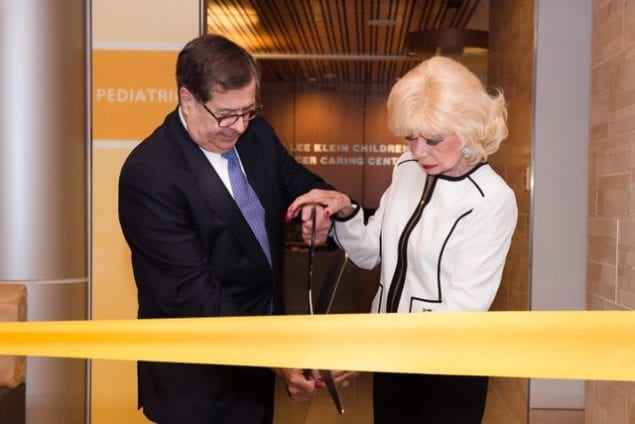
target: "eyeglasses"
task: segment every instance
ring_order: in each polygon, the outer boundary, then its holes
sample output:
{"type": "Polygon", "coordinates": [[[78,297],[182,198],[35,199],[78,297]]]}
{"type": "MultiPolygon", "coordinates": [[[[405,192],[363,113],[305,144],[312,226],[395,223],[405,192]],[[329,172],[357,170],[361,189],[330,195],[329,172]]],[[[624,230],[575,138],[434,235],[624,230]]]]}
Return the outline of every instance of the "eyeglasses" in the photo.
{"type": "Polygon", "coordinates": [[[219,127],[224,129],[233,125],[240,119],[248,122],[254,118],[262,111],[263,105],[259,104],[254,108],[247,111],[243,113],[237,114],[232,114],[219,117],[214,114],[203,102],[200,102],[204,109],[216,120],[219,127]]]}

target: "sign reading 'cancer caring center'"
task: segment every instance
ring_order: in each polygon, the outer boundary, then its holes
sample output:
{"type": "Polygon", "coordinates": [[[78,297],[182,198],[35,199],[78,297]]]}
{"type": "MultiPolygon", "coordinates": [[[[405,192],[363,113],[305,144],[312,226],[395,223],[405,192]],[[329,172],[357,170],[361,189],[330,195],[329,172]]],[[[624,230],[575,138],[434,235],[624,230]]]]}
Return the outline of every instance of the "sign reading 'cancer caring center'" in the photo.
{"type": "Polygon", "coordinates": [[[405,143],[395,144],[380,144],[376,145],[358,144],[336,144],[314,143],[296,143],[289,146],[289,151],[293,154],[297,161],[305,165],[325,165],[348,166],[362,166],[366,165],[375,166],[388,166],[393,167],[396,163],[400,154],[409,149],[405,143]]]}

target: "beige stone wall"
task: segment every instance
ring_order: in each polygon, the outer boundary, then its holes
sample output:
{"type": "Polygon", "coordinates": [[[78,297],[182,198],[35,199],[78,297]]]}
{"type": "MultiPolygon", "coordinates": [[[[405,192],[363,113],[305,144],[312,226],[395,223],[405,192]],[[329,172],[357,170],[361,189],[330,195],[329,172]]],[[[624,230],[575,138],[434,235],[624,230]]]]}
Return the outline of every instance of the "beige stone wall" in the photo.
{"type": "Polygon", "coordinates": [[[532,112],[533,99],[534,11],[534,0],[519,0],[512,3],[502,0],[491,0],[491,17],[490,56],[488,82],[489,87],[499,87],[503,89],[508,107],[508,119],[509,137],[502,143],[498,152],[489,159],[492,164],[505,179],[515,192],[518,204],[519,214],[518,224],[506,265],[504,280],[495,302],[495,309],[504,310],[528,310],[529,245],[530,191],[526,189],[525,176],[531,162],[532,112]]]}
{"type": "MultiPolygon", "coordinates": [[[[635,309],[635,189],[633,185],[635,162],[635,0],[594,0],[593,5],[590,131],[587,288],[588,309],[594,310],[635,309]]],[[[588,382],[586,386],[586,423],[635,423],[635,383],[588,382]]]]}
{"type": "MultiPolygon", "coordinates": [[[[26,321],[26,286],[22,284],[6,283],[0,280],[0,322],[26,321]]],[[[26,359],[24,356],[0,355],[0,393],[7,388],[12,389],[25,382],[26,366],[26,359]]]]}
{"type": "MultiPolygon", "coordinates": [[[[530,192],[526,187],[526,174],[531,162],[531,145],[533,90],[535,0],[519,0],[512,2],[504,0],[491,0],[490,15],[490,56],[488,78],[488,85],[503,88],[508,106],[508,118],[509,136],[495,155],[490,158],[491,163],[510,185],[516,194],[519,212],[518,226],[514,235],[503,278],[502,284],[494,304],[495,310],[527,310],[529,303],[529,248],[530,192]]],[[[525,423],[527,419],[528,384],[526,379],[494,378],[492,384],[495,391],[503,400],[509,415],[504,422],[513,423],[525,423]]]]}

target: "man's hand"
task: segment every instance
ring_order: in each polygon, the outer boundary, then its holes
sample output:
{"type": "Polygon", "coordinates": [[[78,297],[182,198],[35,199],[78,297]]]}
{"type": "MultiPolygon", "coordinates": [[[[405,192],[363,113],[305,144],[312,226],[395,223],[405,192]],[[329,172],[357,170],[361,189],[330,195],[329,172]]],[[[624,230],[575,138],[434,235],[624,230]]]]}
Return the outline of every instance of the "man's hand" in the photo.
{"type": "Polygon", "coordinates": [[[347,371],[331,370],[331,374],[336,385],[346,388],[349,384],[350,381],[356,379],[360,372],[347,371]]]}
{"type": "Polygon", "coordinates": [[[316,245],[324,243],[328,236],[332,223],[330,218],[326,217],[324,211],[324,207],[318,204],[308,205],[301,208],[302,232],[303,239],[306,244],[311,244],[312,225],[311,216],[311,211],[314,206],[316,209],[316,245]]]}
{"type": "Polygon", "coordinates": [[[305,375],[304,370],[298,369],[278,368],[273,370],[277,375],[285,379],[289,395],[293,400],[300,401],[304,401],[309,400],[315,396],[318,389],[324,387],[324,385],[318,372],[311,372],[310,376],[305,375]]]}

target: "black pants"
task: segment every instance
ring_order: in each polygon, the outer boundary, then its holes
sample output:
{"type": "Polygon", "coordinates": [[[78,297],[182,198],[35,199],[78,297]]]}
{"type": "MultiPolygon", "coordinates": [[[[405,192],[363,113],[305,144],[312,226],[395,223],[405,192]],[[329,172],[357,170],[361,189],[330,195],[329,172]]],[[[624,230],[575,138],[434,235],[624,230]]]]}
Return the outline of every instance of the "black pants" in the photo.
{"type": "Polygon", "coordinates": [[[412,423],[439,424],[480,424],[483,416],[487,393],[488,377],[480,377],[380,373],[375,373],[373,383],[374,424],[408,424],[412,423]]]}

